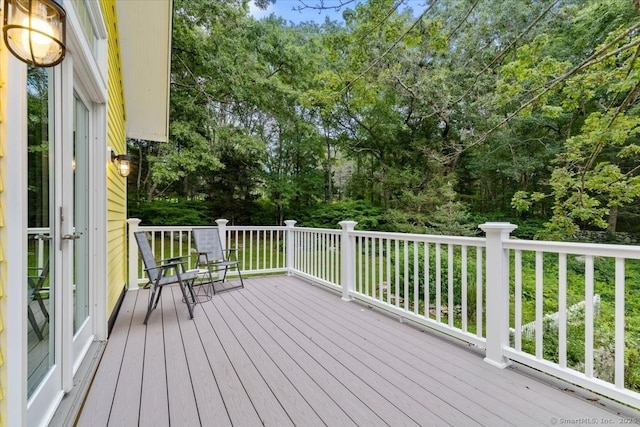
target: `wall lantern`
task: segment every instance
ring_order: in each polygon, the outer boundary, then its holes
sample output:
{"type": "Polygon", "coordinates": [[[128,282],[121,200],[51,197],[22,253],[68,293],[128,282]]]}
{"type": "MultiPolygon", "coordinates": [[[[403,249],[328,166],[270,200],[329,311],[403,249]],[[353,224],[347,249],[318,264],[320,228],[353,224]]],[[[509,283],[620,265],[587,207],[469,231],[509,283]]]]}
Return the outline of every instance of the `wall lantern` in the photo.
{"type": "Polygon", "coordinates": [[[64,59],[65,53],[66,21],[66,14],[59,0],[4,0],[4,17],[3,34],[5,43],[11,53],[20,60],[30,65],[38,67],[49,67],[57,65],[64,59]]]}
{"type": "Polygon", "coordinates": [[[117,169],[119,173],[122,177],[126,177],[130,174],[130,170],[131,156],[124,154],[118,155],[113,151],[111,151],[111,161],[115,164],[117,169]]]}

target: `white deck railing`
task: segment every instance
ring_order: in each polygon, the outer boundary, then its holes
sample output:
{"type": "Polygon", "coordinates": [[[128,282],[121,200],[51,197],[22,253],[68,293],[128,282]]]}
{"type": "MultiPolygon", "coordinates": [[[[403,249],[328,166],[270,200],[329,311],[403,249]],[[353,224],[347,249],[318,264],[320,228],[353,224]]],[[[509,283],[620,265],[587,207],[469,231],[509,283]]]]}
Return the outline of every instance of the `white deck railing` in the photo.
{"type": "MultiPolygon", "coordinates": [[[[225,247],[236,249],[243,274],[285,273],[305,278],[341,293],[343,301],[356,299],[405,319],[449,335],[485,350],[487,363],[503,368],[513,360],[639,408],[640,397],[635,384],[627,384],[629,364],[634,363],[627,343],[637,342],[640,337],[630,336],[627,326],[632,313],[625,309],[625,297],[637,283],[629,284],[626,279],[632,267],[640,275],[640,247],[515,240],[509,237],[516,226],[506,223],[486,223],[479,227],[486,233],[484,238],[356,231],[354,221],[341,221],[342,230],[295,227],[295,221],[286,221],[286,226],[253,227],[227,226],[227,220],[217,220],[217,228],[225,247]],[[522,333],[523,326],[534,324],[533,338],[522,333]],[[594,306],[595,295],[600,295],[601,303],[594,306]],[[583,310],[567,309],[578,304],[583,310]]],[[[153,250],[159,258],[187,256],[193,264],[192,227],[142,227],[136,219],[129,221],[129,233],[140,230],[150,233],[153,250]]],[[[135,289],[146,279],[138,260],[135,239],[131,239],[129,254],[129,289],[135,289]]]]}
{"type": "Polygon", "coordinates": [[[42,270],[45,262],[48,257],[49,246],[51,238],[50,233],[50,229],[47,227],[32,227],[28,229],[27,236],[28,250],[31,257],[35,257],[29,263],[29,267],[35,267],[42,270]]]}

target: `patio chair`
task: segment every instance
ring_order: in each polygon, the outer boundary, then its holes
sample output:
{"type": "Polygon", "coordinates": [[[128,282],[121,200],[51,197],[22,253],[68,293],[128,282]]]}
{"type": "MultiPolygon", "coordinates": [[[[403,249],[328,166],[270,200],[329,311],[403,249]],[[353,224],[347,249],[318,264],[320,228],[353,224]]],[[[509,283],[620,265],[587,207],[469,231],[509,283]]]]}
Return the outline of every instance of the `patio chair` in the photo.
{"type": "Polygon", "coordinates": [[[193,307],[196,301],[192,285],[194,281],[198,276],[198,270],[191,270],[187,271],[184,267],[184,261],[182,257],[176,257],[160,261],[160,265],[157,264],[146,236],[145,232],[134,232],[135,236],[145,269],[147,273],[151,287],[147,312],[143,323],[146,324],[152,310],[155,309],[160,299],[161,293],[164,286],[178,283],[183,296],[183,300],[187,305],[190,318],[193,319],[193,307]]]}
{"type": "Polygon", "coordinates": [[[34,267],[29,267],[28,284],[28,303],[27,312],[29,322],[35,334],[40,342],[44,339],[42,330],[38,324],[30,302],[37,301],[38,304],[45,319],[45,323],[49,321],[49,314],[46,306],[42,298],[41,292],[43,291],[45,283],[49,275],[49,262],[47,259],[42,268],[34,267]]]}
{"type": "Polygon", "coordinates": [[[219,233],[217,229],[213,228],[199,228],[193,230],[193,236],[197,254],[196,268],[202,268],[209,280],[213,293],[225,291],[238,288],[243,288],[244,284],[235,249],[223,249],[219,233]],[[239,284],[234,286],[224,287],[216,290],[215,283],[225,283],[229,269],[235,269],[239,278],[239,284]],[[215,273],[216,279],[213,278],[215,273]]]}

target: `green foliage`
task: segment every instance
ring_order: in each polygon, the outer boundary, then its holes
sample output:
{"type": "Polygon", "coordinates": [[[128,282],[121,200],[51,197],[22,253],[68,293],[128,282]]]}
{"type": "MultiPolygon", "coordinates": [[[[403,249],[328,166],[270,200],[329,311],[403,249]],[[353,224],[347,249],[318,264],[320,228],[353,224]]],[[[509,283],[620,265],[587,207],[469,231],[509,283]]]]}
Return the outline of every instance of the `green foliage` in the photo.
{"type": "Polygon", "coordinates": [[[194,200],[174,199],[156,199],[150,202],[132,203],[129,204],[129,217],[141,219],[143,225],[212,225],[218,217],[212,218],[210,206],[206,202],[194,200]]]}
{"type": "Polygon", "coordinates": [[[305,227],[332,228],[339,228],[338,222],[345,220],[349,220],[358,222],[357,228],[361,230],[380,230],[378,226],[382,210],[364,201],[342,201],[319,205],[312,209],[300,213],[299,220],[297,225],[305,227]]]}
{"type": "Polygon", "coordinates": [[[539,110],[542,116],[552,111],[551,118],[560,118],[568,114],[572,115],[571,126],[561,150],[556,156],[546,192],[517,191],[512,200],[512,206],[519,211],[529,211],[546,196],[553,199],[552,215],[540,237],[557,239],[573,235],[583,226],[614,229],[618,208],[630,206],[640,195],[637,167],[625,159],[638,154],[637,136],[640,122],[636,111],[638,98],[635,93],[640,85],[637,60],[637,47],[640,37],[630,30],[638,18],[630,12],[633,8],[628,2],[614,1],[611,10],[605,10],[596,3],[590,5],[574,18],[569,33],[580,34],[580,38],[594,40],[596,53],[588,52],[590,59],[585,61],[579,55],[570,63],[556,55],[565,49],[566,38],[537,37],[533,42],[518,49],[518,59],[503,66],[498,102],[503,105],[519,101],[518,97],[530,91],[534,94],[521,114],[530,115],[539,110]],[[604,39],[597,29],[608,28],[604,39]]]}
{"type": "Polygon", "coordinates": [[[553,4],[520,0],[473,2],[453,0],[405,11],[393,0],[368,1],[344,5],[345,24],[331,22],[294,25],[273,16],[256,21],[249,13],[247,1],[178,0],[173,23],[170,142],[130,141],[130,150],[136,162],[128,187],[135,200],[182,197],[209,200],[216,212],[242,223],[264,218],[280,224],[288,216],[342,200],[364,200],[385,212],[374,222],[383,229],[435,233],[474,234],[477,223],[470,218],[487,214],[490,221],[503,217],[519,224],[531,220],[548,222],[538,238],[565,238],[587,228],[631,229],[639,223],[633,207],[638,197],[638,96],[637,32],[631,31],[640,19],[631,2],[624,0],[575,2],[566,0],[553,4]]]}

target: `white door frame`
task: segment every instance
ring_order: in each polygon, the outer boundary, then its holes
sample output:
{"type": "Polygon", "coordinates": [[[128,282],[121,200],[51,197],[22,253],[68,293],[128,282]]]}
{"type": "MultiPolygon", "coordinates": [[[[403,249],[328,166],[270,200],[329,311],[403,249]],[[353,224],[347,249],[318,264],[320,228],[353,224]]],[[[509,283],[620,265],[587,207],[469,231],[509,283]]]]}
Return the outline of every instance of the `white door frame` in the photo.
{"type": "MultiPolygon", "coordinates": [[[[5,292],[0,308],[4,313],[7,351],[3,352],[7,375],[7,392],[4,397],[7,410],[6,424],[20,427],[45,423],[50,420],[63,396],[73,385],[73,375],[78,368],[80,359],[73,356],[73,294],[68,290],[55,300],[54,312],[59,318],[55,325],[55,344],[57,349],[54,372],[61,377],[35,392],[27,403],[27,335],[28,325],[26,313],[27,301],[27,219],[25,213],[28,207],[27,188],[27,136],[26,65],[4,52],[0,53],[1,66],[6,72],[6,98],[8,105],[3,105],[6,136],[0,173],[4,187],[0,194],[6,222],[0,229],[0,237],[4,241],[6,273],[5,292]]],[[[71,4],[66,2],[69,21],[67,58],[54,71],[55,102],[53,114],[55,122],[53,140],[57,145],[73,139],[73,118],[72,109],[74,83],[81,80],[90,97],[92,128],[90,136],[90,210],[89,215],[90,247],[89,268],[91,325],[96,339],[105,341],[107,334],[106,293],[106,210],[107,206],[106,191],[106,109],[107,92],[105,79],[106,57],[98,64],[89,51],[87,41],[80,38],[83,30],[73,23],[79,22],[71,4]]],[[[68,259],[52,272],[59,284],[62,276],[70,277],[71,265],[68,259]]],[[[59,192],[65,184],[56,182],[55,225],[60,226],[59,192]]],[[[65,164],[70,165],[60,152],[61,146],[55,148],[56,175],[65,164]]],[[[60,251],[60,228],[52,235],[56,251],[60,251]]]]}

